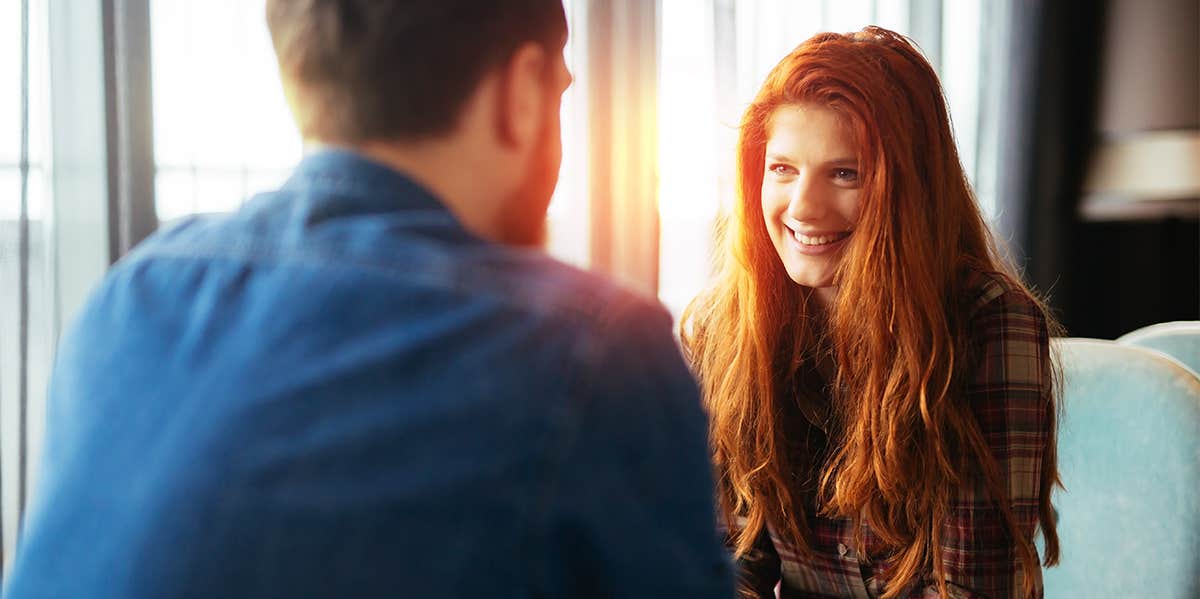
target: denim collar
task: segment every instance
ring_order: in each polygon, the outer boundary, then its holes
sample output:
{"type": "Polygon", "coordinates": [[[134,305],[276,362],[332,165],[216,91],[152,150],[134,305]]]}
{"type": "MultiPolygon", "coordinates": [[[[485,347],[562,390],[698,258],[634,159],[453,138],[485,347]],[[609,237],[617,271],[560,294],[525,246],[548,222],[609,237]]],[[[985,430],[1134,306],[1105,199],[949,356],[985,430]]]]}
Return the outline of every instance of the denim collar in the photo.
{"type": "Polygon", "coordinates": [[[343,214],[361,212],[433,211],[452,216],[447,206],[427,189],[408,176],[390,167],[351,150],[336,148],[323,148],[305,156],[282,188],[286,190],[315,192],[315,196],[325,202],[336,205],[336,211],[343,214]]]}

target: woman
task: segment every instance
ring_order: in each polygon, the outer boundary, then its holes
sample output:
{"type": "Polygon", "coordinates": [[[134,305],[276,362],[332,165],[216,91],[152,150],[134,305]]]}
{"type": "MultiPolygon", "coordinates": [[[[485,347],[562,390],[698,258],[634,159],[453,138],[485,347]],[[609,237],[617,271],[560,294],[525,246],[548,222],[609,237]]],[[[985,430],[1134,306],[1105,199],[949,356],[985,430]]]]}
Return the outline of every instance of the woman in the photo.
{"type": "Polygon", "coordinates": [[[770,596],[780,580],[782,597],[1041,596],[1041,572],[1033,537],[1040,527],[1048,566],[1056,562],[1059,550],[1049,492],[1057,482],[1054,383],[1047,341],[1055,325],[1044,307],[1002,259],[973,198],[956,151],[942,92],[934,71],[905,37],[870,26],[850,35],[819,34],[798,47],[773,70],[743,118],[738,144],[739,200],[724,234],[726,253],[715,288],[691,304],[682,325],[685,348],[699,376],[711,416],[711,437],[725,519],[746,595],[770,596]]]}

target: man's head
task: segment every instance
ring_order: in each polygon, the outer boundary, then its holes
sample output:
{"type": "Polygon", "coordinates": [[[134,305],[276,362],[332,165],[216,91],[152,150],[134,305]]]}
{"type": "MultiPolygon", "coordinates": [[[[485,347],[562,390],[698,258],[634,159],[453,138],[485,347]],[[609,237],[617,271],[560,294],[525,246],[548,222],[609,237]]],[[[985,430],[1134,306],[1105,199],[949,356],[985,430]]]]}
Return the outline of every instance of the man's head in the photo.
{"type": "Polygon", "coordinates": [[[473,228],[502,242],[536,243],[561,160],[558,116],[560,95],[570,80],[561,56],[567,27],[560,0],[267,0],[267,17],[288,101],[306,141],[358,149],[400,167],[439,194],[473,228]],[[499,201],[487,203],[486,216],[477,196],[485,189],[499,201]]]}

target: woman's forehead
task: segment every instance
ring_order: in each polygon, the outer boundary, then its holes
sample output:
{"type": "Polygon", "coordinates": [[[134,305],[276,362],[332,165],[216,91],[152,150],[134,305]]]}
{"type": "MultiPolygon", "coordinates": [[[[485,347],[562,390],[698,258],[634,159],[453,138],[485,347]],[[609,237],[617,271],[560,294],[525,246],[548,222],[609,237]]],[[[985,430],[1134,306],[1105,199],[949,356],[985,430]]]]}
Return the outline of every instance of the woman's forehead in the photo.
{"type": "Polygon", "coordinates": [[[858,146],[853,130],[842,115],[829,107],[813,104],[790,104],[775,108],[766,121],[767,152],[776,152],[820,155],[827,160],[832,156],[854,158],[858,153],[858,146]]]}

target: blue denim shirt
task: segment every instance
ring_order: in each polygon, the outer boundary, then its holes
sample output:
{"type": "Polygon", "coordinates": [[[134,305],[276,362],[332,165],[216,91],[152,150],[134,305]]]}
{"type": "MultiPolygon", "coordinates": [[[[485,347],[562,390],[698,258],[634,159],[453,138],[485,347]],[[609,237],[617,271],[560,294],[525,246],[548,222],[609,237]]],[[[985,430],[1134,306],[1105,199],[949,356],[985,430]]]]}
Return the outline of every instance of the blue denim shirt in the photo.
{"type": "Polygon", "coordinates": [[[191,218],[154,236],[111,270],[61,344],[50,392],[41,479],[5,592],[5,597],[582,597],[665,596],[695,598],[732,596],[731,568],[714,529],[713,483],[706,448],[706,423],[695,385],[671,337],[669,317],[659,306],[536,252],[499,246],[469,234],[437,199],[403,175],[346,151],[326,151],[306,158],[283,189],[256,197],[232,216],[191,218]]]}

